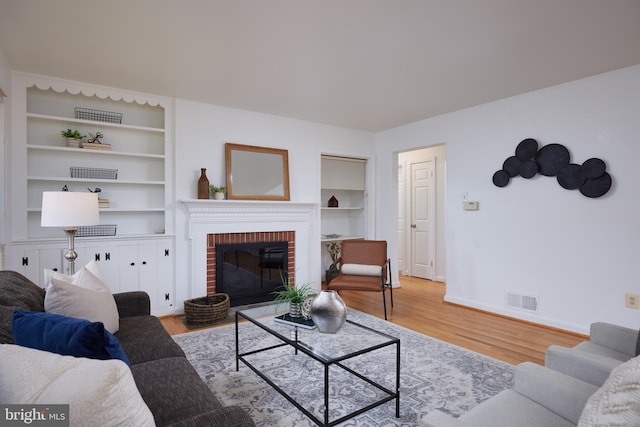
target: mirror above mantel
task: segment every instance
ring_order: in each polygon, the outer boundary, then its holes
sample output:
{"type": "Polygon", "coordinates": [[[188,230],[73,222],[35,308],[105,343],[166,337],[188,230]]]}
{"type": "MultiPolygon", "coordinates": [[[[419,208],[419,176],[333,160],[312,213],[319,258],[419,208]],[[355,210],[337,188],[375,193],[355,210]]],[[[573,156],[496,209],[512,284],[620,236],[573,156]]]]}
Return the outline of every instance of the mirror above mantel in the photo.
{"type": "Polygon", "coordinates": [[[229,200],[267,200],[290,201],[288,161],[288,150],[229,143],[225,143],[225,150],[227,194],[229,200]]]}

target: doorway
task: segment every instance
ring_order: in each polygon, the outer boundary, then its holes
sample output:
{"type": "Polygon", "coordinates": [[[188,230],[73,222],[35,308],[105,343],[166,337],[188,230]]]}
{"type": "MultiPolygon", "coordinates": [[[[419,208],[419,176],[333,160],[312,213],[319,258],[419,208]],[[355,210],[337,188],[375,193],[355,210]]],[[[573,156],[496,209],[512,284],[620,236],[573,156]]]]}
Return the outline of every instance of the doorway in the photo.
{"type": "Polygon", "coordinates": [[[398,264],[399,274],[437,281],[445,281],[444,220],[445,156],[445,145],[431,147],[398,153],[398,227],[399,257],[398,264]]]}

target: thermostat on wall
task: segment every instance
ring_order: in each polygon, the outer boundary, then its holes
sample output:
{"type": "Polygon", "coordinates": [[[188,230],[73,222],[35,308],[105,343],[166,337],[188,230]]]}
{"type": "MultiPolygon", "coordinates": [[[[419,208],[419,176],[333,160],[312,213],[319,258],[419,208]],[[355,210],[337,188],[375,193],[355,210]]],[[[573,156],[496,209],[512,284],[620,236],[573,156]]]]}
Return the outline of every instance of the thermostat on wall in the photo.
{"type": "Polygon", "coordinates": [[[463,210],[471,211],[475,211],[479,209],[479,202],[477,201],[463,201],[463,210]]]}

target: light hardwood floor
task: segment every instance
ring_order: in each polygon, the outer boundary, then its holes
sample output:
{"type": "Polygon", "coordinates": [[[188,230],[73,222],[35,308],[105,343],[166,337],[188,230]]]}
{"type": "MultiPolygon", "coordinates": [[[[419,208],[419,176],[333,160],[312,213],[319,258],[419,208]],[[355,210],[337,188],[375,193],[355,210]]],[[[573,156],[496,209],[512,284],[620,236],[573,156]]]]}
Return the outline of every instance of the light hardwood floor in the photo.
{"type": "MultiPolygon", "coordinates": [[[[543,364],[545,349],[552,344],[571,346],[589,338],[583,335],[505,317],[444,302],[445,284],[426,280],[402,276],[402,287],[394,289],[394,309],[388,308],[388,320],[392,322],[432,337],[514,364],[527,361],[543,364]]],[[[347,306],[384,319],[381,293],[342,291],[341,295],[347,306]]],[[[179,318],[168,316],[160,319],[170,334],[178,334],[188,331],[179,318]]]]}

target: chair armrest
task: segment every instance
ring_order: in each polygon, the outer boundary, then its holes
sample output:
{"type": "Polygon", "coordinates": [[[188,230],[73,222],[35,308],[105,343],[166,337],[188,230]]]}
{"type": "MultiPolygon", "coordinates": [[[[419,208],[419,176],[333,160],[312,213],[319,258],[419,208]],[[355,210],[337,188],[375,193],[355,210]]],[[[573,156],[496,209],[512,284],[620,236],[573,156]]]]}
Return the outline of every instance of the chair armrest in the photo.
{"type": "Polygon", "coordinates": [[[142,291],[134,291],[130,292],[118,293],[113,294],[116,303],[120,318],[146,315],[150,315],[150,299],[147,293],[142,291]]]}
{"type": "Polygon", "coordinates": [[[568,348],[556,345],[551,345],[547,350],[545,354],[545,366],[554,370],[597,386],[601,386],[607,379],[613,369],[623,363],[619,360],[604,356],[587,352],[572,348],[568,348]]]}
{"type": "Polygon", "coordinates": [[[531,362],[524,362],[517,366],[515,372],[514,390],[573,423],[577,424],[581,414],[590,396],[596,391],[599,387],[531,362]]]}
{"type": "Polygon", "coordinates": [[[170,424],[169,427],[194,427],[209,426],[213,427],[217,426],[224,427],[251,427],[256,426],[254,422],[242,408],[234,405],[214,410],[204,413],[170,424]]]}
{"type": "Polygon", "coordinates": [[[596,322],[591,325],[590,330],[590,341],[594,343],[617,351],[628,355],[631,357],[637,356],[638,352],[639,331],[634,329],[602,322],[596,322]]]}

